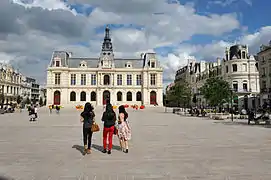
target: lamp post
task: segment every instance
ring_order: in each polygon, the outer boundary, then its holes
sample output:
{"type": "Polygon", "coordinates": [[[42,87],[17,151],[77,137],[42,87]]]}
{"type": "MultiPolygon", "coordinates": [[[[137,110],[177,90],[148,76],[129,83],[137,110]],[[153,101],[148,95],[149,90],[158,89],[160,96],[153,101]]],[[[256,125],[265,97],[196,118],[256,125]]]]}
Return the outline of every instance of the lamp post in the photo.
{"type": "Polygon", "coordinates": [[[230,89],[231,95],[231,120],[233,123],[233,89],[230,89]]]}
{"type": "Polygon", "coordinates": [[[256,99],[257,95],[255,94],[253,95],[254,99],[254,116],[256,117],[257,110],[256,99]]]}

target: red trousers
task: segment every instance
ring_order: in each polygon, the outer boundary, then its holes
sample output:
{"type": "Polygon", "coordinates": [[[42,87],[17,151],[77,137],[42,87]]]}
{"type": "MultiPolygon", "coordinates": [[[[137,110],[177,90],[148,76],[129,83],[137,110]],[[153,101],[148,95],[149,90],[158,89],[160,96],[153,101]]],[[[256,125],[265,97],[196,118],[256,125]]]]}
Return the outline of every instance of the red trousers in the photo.
{"type": "Polygon", "coordinates": [[[113,145],[112,146],[112,142],[114,131],[114,126],[113,126],[109,128],[104,127],[103,132],[103,148],[106,149],[107,143],[107,136],[108,138],[109,143],[108,150],[111,150],[113,145]]]}

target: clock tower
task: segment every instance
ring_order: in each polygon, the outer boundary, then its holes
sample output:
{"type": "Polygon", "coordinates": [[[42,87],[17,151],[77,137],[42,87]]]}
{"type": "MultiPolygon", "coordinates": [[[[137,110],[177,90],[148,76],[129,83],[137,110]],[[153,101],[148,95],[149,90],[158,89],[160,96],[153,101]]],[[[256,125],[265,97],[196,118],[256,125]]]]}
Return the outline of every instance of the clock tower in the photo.
{"type": "Polygon", "coordinates": [[[103,42],[101,51],[99,61],[99,67],[106,68],[113,68],[114,66],[114,55],[113,51],[112,42],[110,36],[110,30],[107,24],[105,31],[105,35],[104,40],[103,42]]]}

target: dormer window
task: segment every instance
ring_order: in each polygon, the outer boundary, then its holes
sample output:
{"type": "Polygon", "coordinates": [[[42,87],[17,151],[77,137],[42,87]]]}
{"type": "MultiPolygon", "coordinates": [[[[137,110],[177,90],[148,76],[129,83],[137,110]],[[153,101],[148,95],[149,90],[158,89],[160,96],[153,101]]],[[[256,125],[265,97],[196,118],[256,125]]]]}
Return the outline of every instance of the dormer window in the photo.
{"type": "Polygon", "coordinates": [[[58,59],[55,63],[55,66],[58,67],[60,66],[60,61],[58,59]]]}
{"type": "Polygon", "coordinates": [[[151,62],[151,68],[155,68],[155,62],[151,62]]]}
{"type": "Polygon", "coordinates": [[[131,68],[132,67],[132,63],[131,62],[127,62],[125,65],[126,68],[131,68]]]}
{"type": "Polygon", "coordinates": [[[83,68],[87,67],[87,65],[86,61],[81,61],[83,62],[80,62],[79,66],[83,68]]]}
{"type": "Polygon", "coordinates": [[[55,57],[54,60],[54,66],[56,67],[60,67],[61,65],[61,58],[57,57],[55,57]]]}

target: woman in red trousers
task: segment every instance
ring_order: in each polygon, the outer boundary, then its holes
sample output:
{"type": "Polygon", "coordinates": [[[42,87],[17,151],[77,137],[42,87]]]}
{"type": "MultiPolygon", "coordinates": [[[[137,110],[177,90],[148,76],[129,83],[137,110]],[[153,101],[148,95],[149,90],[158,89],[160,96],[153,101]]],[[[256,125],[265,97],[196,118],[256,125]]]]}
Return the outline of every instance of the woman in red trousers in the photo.
{"type": "Polygon", "coordinates": [[[102,152],[105,153],[111,154],[112,145],[112,141],[114,132],[114,128],[116,120],[116,115],[111,104],[108,104],[107,103],[105,112],[103,113],[102,120],[104,122],[103,137],[103,148],[104,148],[102,152]],[[109,142],[108,148],[108,152],[107,149],[107,138],[109,142]]]}

